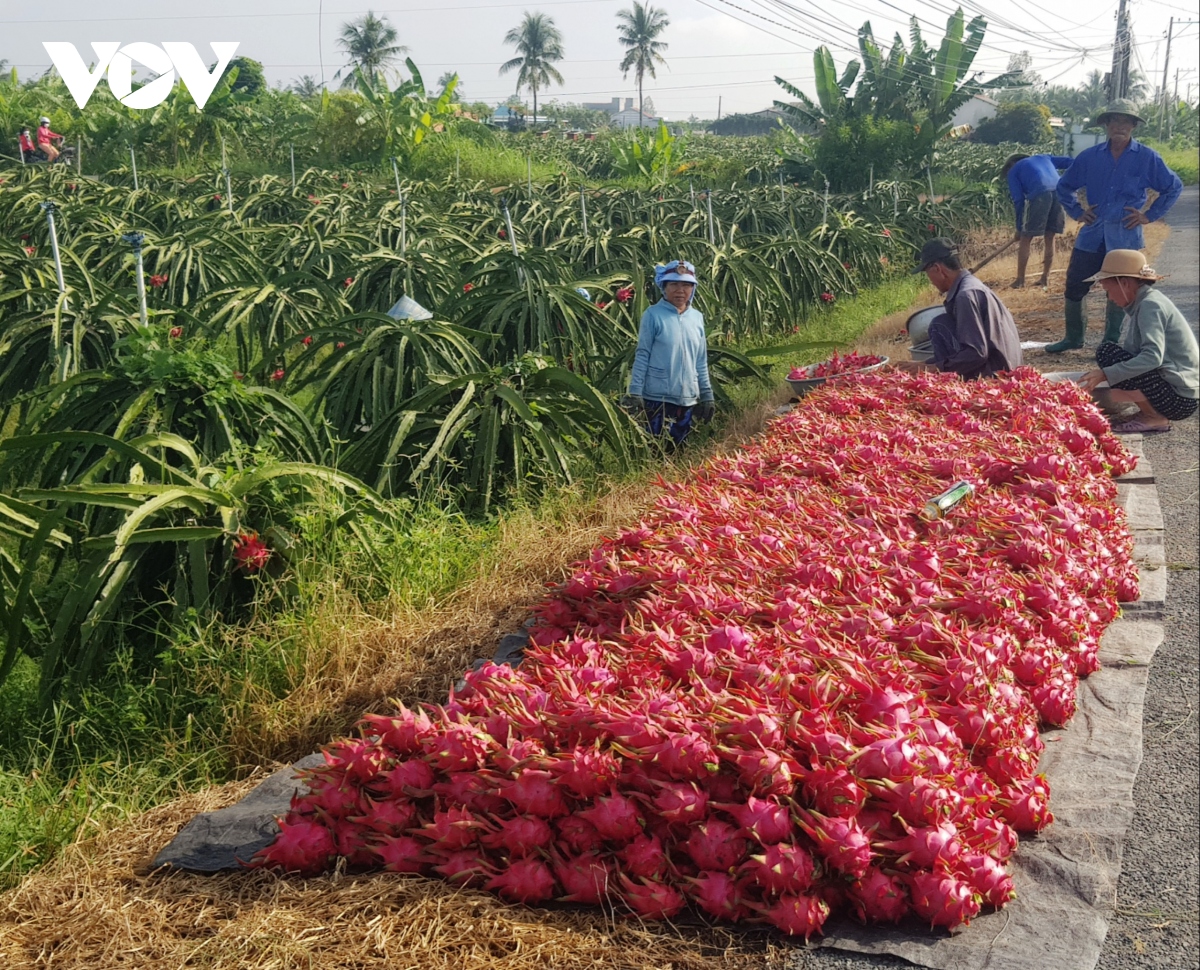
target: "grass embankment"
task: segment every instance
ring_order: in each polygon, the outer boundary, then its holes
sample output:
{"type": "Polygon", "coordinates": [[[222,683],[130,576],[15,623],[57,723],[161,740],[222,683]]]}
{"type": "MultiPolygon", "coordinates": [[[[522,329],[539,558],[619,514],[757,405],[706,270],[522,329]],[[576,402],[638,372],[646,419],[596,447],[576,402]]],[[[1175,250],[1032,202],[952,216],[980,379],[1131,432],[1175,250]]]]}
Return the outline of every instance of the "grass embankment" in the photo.
{"type": "MultiPolygon", "coordinates": [[[[49,718],[38,715],[35,665],[25,660],[0,691],[0,886],[54,857],[63,847],[182,794],[244,774],[250,768],[300,757],[351,726],[362,713],[393,697],[409,702],[438,700],[472,659],[491,654],[499,636],[517,629],[548,582],[558,579],[604,535],[636,519],[658,493],[650,481],[664,469],[656,463],[622,480],[605,478],[558,490],[533,504],[514,502],[492,519],[472,520],[429,504],[406,512],[399,527],[375,539],[385,552],[378,563],[355,559],[351,550],[311,540],[286,587],[263,582],[254,621],[238,625],[192,621],[165,636],[155,680],[136,680],[123,662],[114,663],[105,682],[57,707],[49,718]]],[[[896,313],[898,330],[924,279],[902,275],[814,315],[772,348],[750,348],[773,373],[771,383],[748,382],[734,390],[739,414],[726,417],[712,437],[666,466],[667,475],[679,474],[714,449],[732,446],[760,428],[772,409],[788,397],[783,375],[790,365],[811,362],[829,353],[806,345],[825,340],[848,345],[879,320],[896,313]]],[[[329,535],[315,523],[312,536],[329,535]]]]}

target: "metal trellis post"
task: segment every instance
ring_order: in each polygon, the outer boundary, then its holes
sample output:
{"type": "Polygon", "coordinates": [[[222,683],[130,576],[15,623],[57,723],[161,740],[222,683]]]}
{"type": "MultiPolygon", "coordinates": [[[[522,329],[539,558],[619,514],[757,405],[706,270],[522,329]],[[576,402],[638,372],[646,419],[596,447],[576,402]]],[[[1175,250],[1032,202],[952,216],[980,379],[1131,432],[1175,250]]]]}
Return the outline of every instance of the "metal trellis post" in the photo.
{"type": "Polygon", "coordinates": [[[710,245],[715,246],[715,232],[712,208],[712,188],[706,190],[708,228],[710,245]]]}
{"type": "Polygon", "coordinates": [[[142,246],[145,234],[138,232],[123,234],[122,239],[131,245],[136,259],[136,277],[140,315],[140,322],[142,327],[148,327],[148,317],[143,264],[142,246]]]}
{"type": "Polygon", "coordinates": [[[138,190],[138,179],[134,147],[130,144],[129,148],[131,159],[131,167],[135,191],[138,190]]]}
{"type": "Polygon", "coordinates": [[[294,150],[294,146],[289,146],[290,152],[291,181],[293,191],[295,191],[296,185],[295,167],[294,150]]]}

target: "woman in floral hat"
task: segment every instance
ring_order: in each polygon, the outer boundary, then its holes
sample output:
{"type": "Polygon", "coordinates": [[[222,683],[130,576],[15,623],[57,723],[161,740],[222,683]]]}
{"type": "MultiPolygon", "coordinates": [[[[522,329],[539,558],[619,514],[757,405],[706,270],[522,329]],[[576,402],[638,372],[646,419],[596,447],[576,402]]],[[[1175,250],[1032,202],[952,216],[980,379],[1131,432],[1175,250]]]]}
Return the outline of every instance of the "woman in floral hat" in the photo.
{"type": "Polygon", "coordinates": [[[650,434],[660,435],[668,421],[668,433],[676,446],[681,445],[691,431],[693,418],[709,421],[715,413],[714,398],[708,366],[704,316],[692,306],[697,280],[694,265],[682,259],[656,266],[655,281],[663,297],[646,310],[641,319],[638,343],[628,390],[621,403],[629,412],[644,416],[650,434]]]}

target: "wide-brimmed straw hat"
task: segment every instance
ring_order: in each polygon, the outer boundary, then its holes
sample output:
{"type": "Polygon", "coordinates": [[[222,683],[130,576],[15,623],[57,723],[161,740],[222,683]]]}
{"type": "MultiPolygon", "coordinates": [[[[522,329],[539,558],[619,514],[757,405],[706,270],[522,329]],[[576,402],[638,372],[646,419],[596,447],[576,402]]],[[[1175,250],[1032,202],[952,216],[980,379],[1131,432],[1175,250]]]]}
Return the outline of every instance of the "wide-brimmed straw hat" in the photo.
{"type": "Polygon", "coordinates": [[[1093,125],[1098,126],[1106,125],[1110,116],[1118,114],[1129,116],[1138,124],[1145,124],[1144,119],[1139,115],[1137,106],[1130,100],[1126,99],[1116,99],[1107,105],[1105,109],[1093,119],[1093,125]]]}
{"type": "Polygon", "coordinates": [[[1145,255],[1141,251],[1119,249],[1107,252],[1100,271],[1084,281],[1089,283],[1112,278],[1131,278],[1143,281],[1156,282],[1168,277],[1156,273],[1147,263],[1145,255]]]}

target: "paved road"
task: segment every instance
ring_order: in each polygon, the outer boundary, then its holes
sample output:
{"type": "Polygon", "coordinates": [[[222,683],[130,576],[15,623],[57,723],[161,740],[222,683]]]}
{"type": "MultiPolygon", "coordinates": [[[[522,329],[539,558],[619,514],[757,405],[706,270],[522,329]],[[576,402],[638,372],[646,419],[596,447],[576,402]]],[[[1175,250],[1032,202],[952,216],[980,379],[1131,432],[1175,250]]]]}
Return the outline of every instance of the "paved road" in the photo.
{"type": "MultiPolygon", "coordinates": [[[[1165,557],[1169,567],[1165,640],[1156,653],[1149,677],[1144,716],[1144,757],[1133,795],[1138,810],[1128,833],[1116,907],[1097,970],[1187,970],[1200,966],[1197,901],[1200,896],[1200,729],[1200,662],[1197,645],[1200,640],[1200,533],[1198,529],[1198,489],[1200,485],[1200,422],[1194,416],[1169,434],[1147,437],[1144,448],[1155,472],[1166,527],[1165,557]]],[[[1195,186],[1187,188],[1166,220],[1173,230],[1155,268],[1172,276],[1161,286],[1196,328],[1200,313],[1200,194],[1195,186]]],[[[878,970],[913,966],[894,957],[868,957],[832,950],[794,950],[787,970],[878,970]]]]}
{"type": "MultiPolygon", "coordinates": [[[[1196,644],[1200,641],[1198,500],[1200,451],[1200,424],[1195,417],[1175,426],[1170,434],[1147,437],[1143,448],[1154,469],[1165,526],[1165,558],[1169,565],[1165,640],[1157,652],[1149,675],[1144,718],[1144,760],[1133,792],[1137,813],[1128,833],[1116,909],[1099,965],[1100,970],[1184,970],[1200,966],[1197,901],[1200,894],[1200,856],[1197,849],[1200,815],[1200,669],[1196,644]]],[[[1173,230],[1154,268],[1172,277],[1160,285],[1196,329],[1200,315],[1200,194],[1194,185],[1187,189],[1166,218],[1173,230]]]]}

